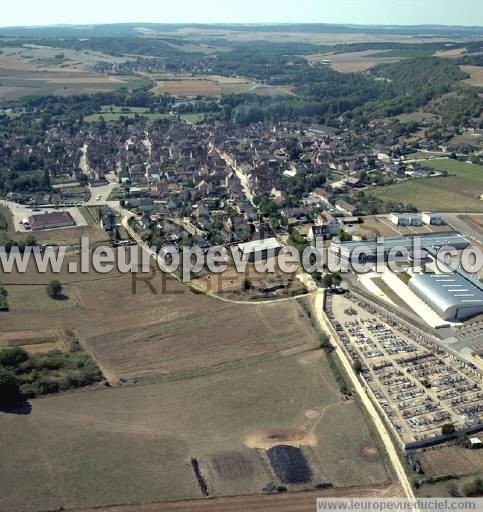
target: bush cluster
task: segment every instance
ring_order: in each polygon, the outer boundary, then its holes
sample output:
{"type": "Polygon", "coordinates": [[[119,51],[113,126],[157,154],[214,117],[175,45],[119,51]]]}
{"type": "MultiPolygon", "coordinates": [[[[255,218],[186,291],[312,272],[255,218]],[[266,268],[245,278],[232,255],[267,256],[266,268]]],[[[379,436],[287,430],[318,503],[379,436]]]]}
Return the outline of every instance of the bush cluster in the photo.
{"type": "Polygon", "coordinates": [[[79,342],[73,340],[68,351],[64,352],[57,350],[50,351],[44,354],[29,354],[23,349],[18,347],[5,349],[0,351],[0,395],[7,390],[10,398],[15,396],[15,390],[11,391],[14,384],[19,394],[26,398],[32,398],[40,395],[68,390],[85,386],[98,382],[102,379],[102,374],[95,362],[88,353],[83,350],[79,342]],[[5,389],[1,386],[5,382],[5,389]]]}

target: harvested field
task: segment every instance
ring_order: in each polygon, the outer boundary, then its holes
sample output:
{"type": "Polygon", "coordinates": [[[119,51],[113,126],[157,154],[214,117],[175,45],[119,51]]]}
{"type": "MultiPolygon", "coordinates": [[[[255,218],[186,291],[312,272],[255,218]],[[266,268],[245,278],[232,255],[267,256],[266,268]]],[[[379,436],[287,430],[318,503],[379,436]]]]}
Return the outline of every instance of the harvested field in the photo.
{"type": "Polygon", "coordinates": [[[67,95],[100,92],[115,90],[121,87],[136,88],[146,84],[144,80],[127,76],[108,76],[90,71],[91,66],[98,62],[108,60],[123,61],[127,59],[106,56],[97,52],[78,52],[66,50],[61,51],[67,57],[63,60],[57,60],[52,57],[59,53],[59,49],[47,48],[0,48],[4,52],[0,54],[0,100],[13,100],[32,95],[67,95]],[[67,54],[75,54],[80,58],[74,59],[68,59],[67,54]]]}
{"type": "Polygon", "coordinates": [[[451,474],[458,476],[463,476],[478,473],[483,471],[483,450],[472,450],[461,447],[453,446],[443,446],[418,453],[419,459],[426,474],[430,476],[441,476],[451,474]]]}
{"type": "Polygon", "coordinates": [[[160,503],[134,506],[130,505],[126,506],[103,507],[92,509],[73,510],[73,512],[184,512],[188,511],[203,512],[247,512],[247,510],[262,510],[266,512],[313,512],[317,497],[334,498],[338,497],[349,498],[371,498],[401,496],[401,492],[396,484],[383,484],[370,487],[358,487],[339,489],[328,489],[313,491],[304,491],[275,494],[268,494],[256,496],[236,496],[203,500],[180,501],[169,503],[160,503]]]}
{"type": "Polygon", "coordinates": [[[465,50],[462,48],[453,48],[455,49],[435,51],[434,56],[439,57],[453,58],[457,58],[461,56],[464,52],[465,50]]]}
{"type": "Polygon", "coordinates": [[[377,65],[385,63],[392,63],[400,61],[401,57],[384,57],[384,51],[379,52],[372,50],[366,50],[368,51],[343,53],[337,54],[316,54],[307,56],[307,61],[314,63],[321,63],[324,61],[330,61],[329,66],[333,69],[339,72],[344,73],[360,72],[365,71],[377,65]]]}
{"type": "Polygon", "coordinates": [[[36,331],[24,331],[0,332],[0,348],[15,347],[22,347],[27,351],[33,353],[44,353],[54,349],[63,351],[67,349],[69,345],[66,333],[61,331],[44,330],[36,331]]]}
{"type": "Polygon", "coordinates": [[[317,351],[319,356],[302,364],[298,355],[207,376],[173,382],[85,391],[33,400],[30,415],[0,414],[0,426],[3,444],[13,447],[0,457],[0,509],[5,512],[29,512],[35,510],[103,506],[118,503],[152,503],[168,500],[203,498],[190,465],[191,458],[196,458],[210,495],[216,497],[232,491],[242,495],[259,494],[272,477],[262,462],[257,450],[244,446],[243,441],[254,431],[282,430],[313,428],[321,451],[311,448],[311,459],[326,482],[333,482],[337,489],[333,492],[378,495],[388,492],[397,493],[397,489],[387,486],[390,480],[381,454],[371,463],[359,454],[361,444],[375,445],[356,402],[343,400],[322,351],[317,351]],[[305,412],[316,410],[329,406],[321,422],[309,424],[305,412]]]}
{"type": "Polygon", "coordinates": [[[248,90],[251,86],[251,82],[244,79],[231,78],[213,75],[204,77],[175,77],[167,79],[162,79],[158,80],[156,85],[152,91],[156,94],[171,94],[177,96],[184,96],[188,97],[195,96],[213,96],[225,93],[239,93],[248,90]]]}
{"type": "Polygon", "coordinates": [[[463,81],[463,82],[473,86],[483,87],[483,68],[480,66],[460,66],[460,69],[464,72],[468,73],[470,76],[469,78],[463,81]]]}
{"type": "Polygon", "coordinates": [[[66,257],[62,273],[38,273],[32,261],[26,275],[15,272],[2,275],[2,282],[9,293],[10,312],[2,315],[2,329],[17,330],[20,324],[23,330],[46,328],[73,329],[107,375],[116,380],[121,377],[132,379],[160,377],[167,378],[221,369],[227,366],[243,364],[245,360],[278,357],[288,351],[302,351],[315,345],[315,336],[301,306],[295,301],[269,304],[241,305],[218,301],[201,294],[195,294],[183,285],[158,273],[151,283],[157,293],[153,294],[147,284],[139,281],[134,294],[132,276],[113,271],[107,274],[67,272],[69,264],[75,262],[80,269],[80,256],[66,257]],[[46,285],[53,279],[58,279],[64,286],[68,301],[56,301],[47,297],[46,285]]]}

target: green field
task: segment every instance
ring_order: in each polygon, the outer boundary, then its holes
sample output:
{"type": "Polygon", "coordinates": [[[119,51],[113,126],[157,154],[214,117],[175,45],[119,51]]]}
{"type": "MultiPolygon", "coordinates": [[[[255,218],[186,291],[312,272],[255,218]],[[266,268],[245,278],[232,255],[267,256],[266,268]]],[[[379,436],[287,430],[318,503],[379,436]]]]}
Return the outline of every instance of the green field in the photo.
{"type": "MultiPolygon", "coordinates": [[[[148,121],[153,122],[160,119],[176,119],[175,115],[164,113],[150,113],[149,109],[141,107],[126,107],[123,111],[123,107],[115,106],[103,106],[99,112],[85,117],[83,121],[90,122],[98,122],[102,116],[106,122],[116,122],[123,118],[135,119],[137,116],[148,119],[148,121]]],[[[181,118],[191,123],[196,123],[203,120],[205,115],[204,113],[187,113],[179,115],[181,118]]]]}
{"type": "Polygon", "coordinates": [[[411,180],[386,187],[376,189],[372,194],[386,202],[393,202],[399,204],[412,205],[421,210],[430,210],[446,212],[468,212],[483,213],[483,201],[476,197],[483,193],[483,166],[447,159],[449,160],[436,160],[424,162],[423,166],[437,170],[450,172],[451,176],[411,180]]]}
{"type": "Polygon", "coordinates": [[[124,112],[123,112],[102,112],[100,113],[92,114],[84,118],[84,121],[89,122],[95,122],[99,121],[102,117],[107,122],[112,122],[119,121],[121,117],[125,118],[134,119],[138,116],[145,118],[152,122],[161,119],[166,119],[173,118],[173,116],[169,114],[151,113],[124,112]]]}
{"type": "Polygon", "coordinates": [[[181,114],[180,117],[185,120],[191,123],[196,123],[204,120],[206,114],[202,113],[187,113],[185,114],[181,114]]]}

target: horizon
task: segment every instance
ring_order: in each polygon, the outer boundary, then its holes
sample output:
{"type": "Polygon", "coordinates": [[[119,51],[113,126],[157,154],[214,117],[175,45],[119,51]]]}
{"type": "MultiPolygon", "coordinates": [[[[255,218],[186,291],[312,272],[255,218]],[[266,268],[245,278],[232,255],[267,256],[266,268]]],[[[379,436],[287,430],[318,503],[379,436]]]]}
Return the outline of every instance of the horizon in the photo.
{"type": "MultiPolygon", "coordinates": [[[[267,0],[261,3],[256,0],[234,1],[227,1],[220,5],[216,0],[206,0],[201,4],[193,0],[179,0],[174,8],[170,3],[153,0],[139,0],[136,5],[136,13],[143,11],[154,20],[148,23],[173,24],[249,24],[313,24],[375,26],[444,26],[483,27],[483,11],[479,0],[462,0],[458,5],[452,0],[391,0],[390,4],[384,0],[340,0],[336,2],[329,0],[301,0],[296,4],[286,2],[282,5],[274,0],[267,0]]],[[[46,0],[40,4],[27,0],[19,0],[14,4],[6,5],[2,13],[2,28],[63,26],[106,25],[129,23],[147,24],[147,22],[131,21],[133,17],[132,5],[116,3],[112,0],[101,2],[93,0],[84,0],[81,13],[59,0],[46,0]]]]}
{"type": "Polygon", "coordinates": [[[218,26],[252,26],[256,27],[271,26],[294,26],[298,25],[313,26],[329,26],[352,27],[379,27],[383,28],[416,27],[423,27],[478,28],[483,28],[483,24],[479,25],[446,24],[438,23],[393,24],[393,23],[384,24],[378,23],[371,24],[363,23],[355,23],[306,22],[277,22],[273,21],[257,22],[172,22],[133,21],[104,22],[98,22],[72,23],[51,23],[39,24],[17,25],[0,25],[0,29],[5,28],[28,28],[83,27],[98,26],[121,25],[139,25],[143,26],[147,25],[186,26],[197,26],[201,25],[218,26]]]}

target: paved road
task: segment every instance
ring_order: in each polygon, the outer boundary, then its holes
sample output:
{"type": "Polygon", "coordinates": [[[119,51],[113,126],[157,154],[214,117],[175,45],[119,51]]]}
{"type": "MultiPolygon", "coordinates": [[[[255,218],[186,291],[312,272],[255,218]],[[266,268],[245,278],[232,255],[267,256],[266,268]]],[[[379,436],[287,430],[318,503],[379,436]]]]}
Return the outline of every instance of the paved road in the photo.
{"type": "Polygon", "coordinates": [[[331,335],[331,331],[328,327],[328,322],[323,311],[323,292],[316,293],[314,301],[314,307],[317,319],[321,327],[329,336],[331,340],[336,347],[336,351],[342,363],[347,374],[351,380],[353,386],[360,398],[372,420],[384,444],[385,448],[406,498],[414,498],[414,494],[410,483],[397,451],[383,421],[354,371],[350,362],[339,344],[338,339],[331,335]]]}
{"type": "MultiPolygon", "coordinates": [[[[470,239],[479,243],[483,244],[483,233],[479,231],[459,217],[463,216],[468,214],[462,213],[448,213],[446,214],[442,214],[442,217],[445,222],[454,229],[470,239]]],[[[477,215],[483,218],[483,214],[470,214],[473,216],[477,215]]]]}

